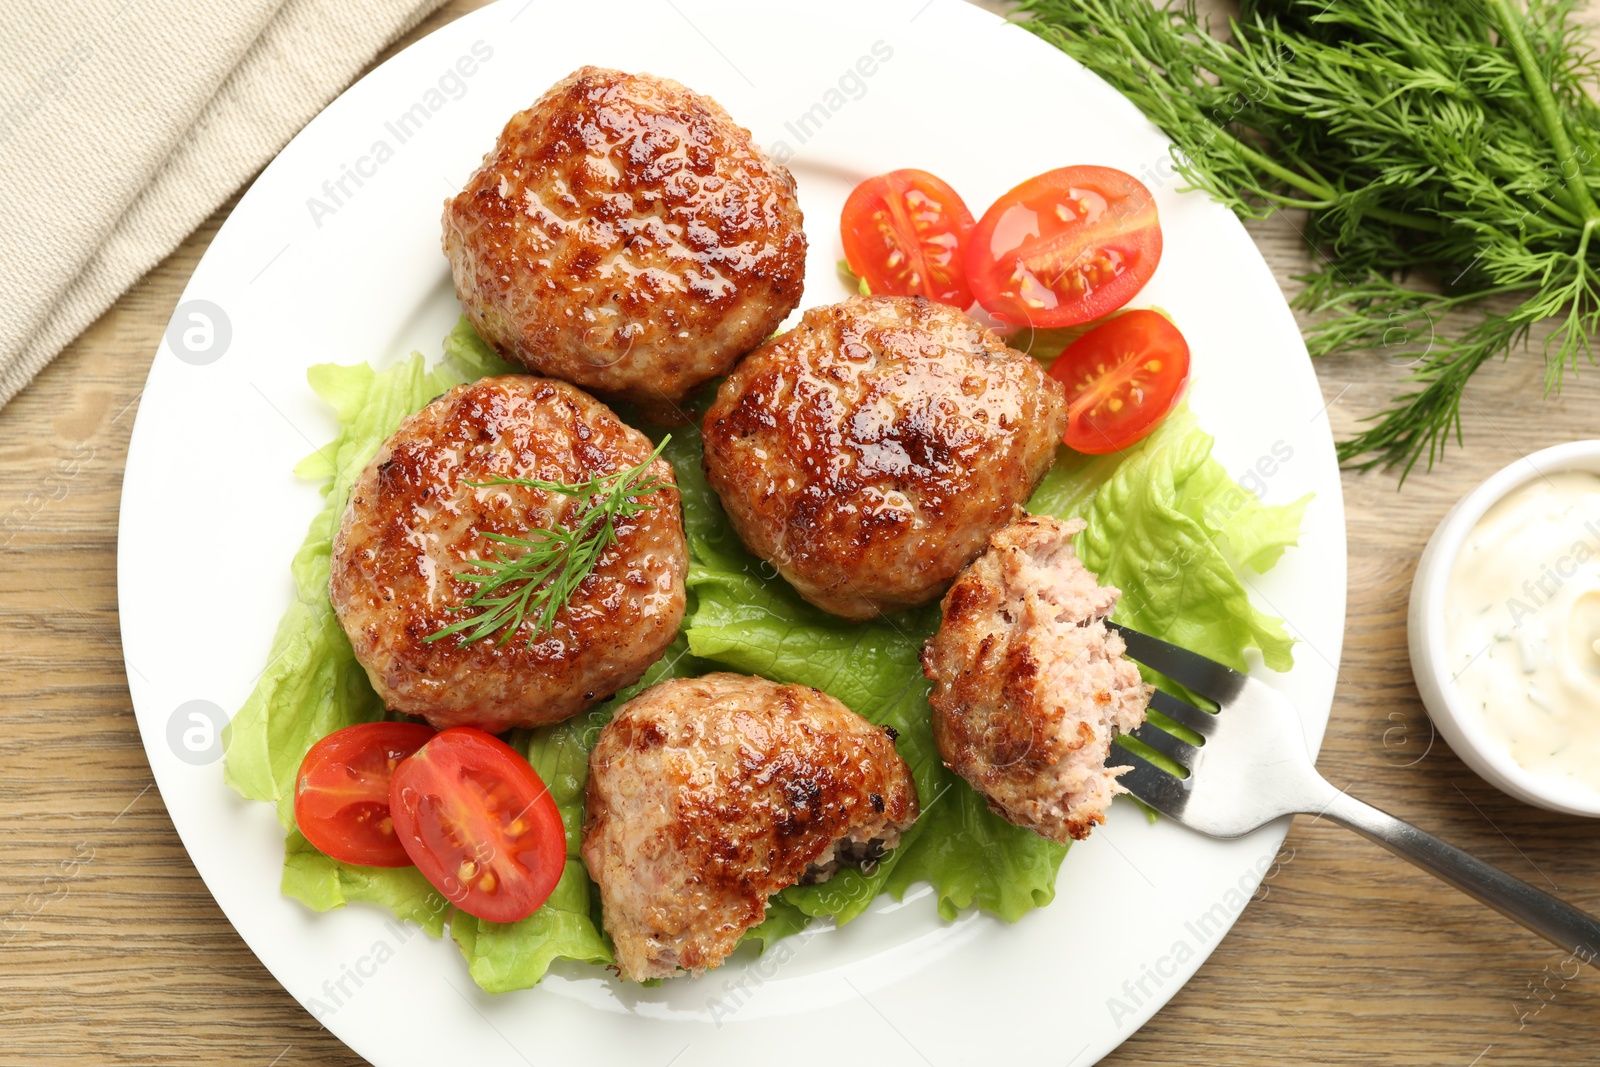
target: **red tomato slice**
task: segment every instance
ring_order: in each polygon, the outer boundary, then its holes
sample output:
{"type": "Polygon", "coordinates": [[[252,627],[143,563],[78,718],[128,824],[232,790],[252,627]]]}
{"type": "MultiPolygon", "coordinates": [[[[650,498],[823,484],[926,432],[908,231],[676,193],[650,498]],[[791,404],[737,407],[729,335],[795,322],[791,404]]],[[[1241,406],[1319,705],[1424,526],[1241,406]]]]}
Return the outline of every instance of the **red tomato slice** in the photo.
{"type": "Polygon", "coordinates": [[[850,270],[865,280],[872,293],[922,297],[966,309],[973,301],[965,274],[965,241],[973,226],[973,217],[959,195],[943,180],[923,170],[900,169],[866,180],[857,186],[846,201],[841,218],[841,236],[850,270]]]}
{"type": "Polygon", "coordinates": [[[1143,184],[1121,170],[1096,166],[1073,166],[1047,172],[1017,186],[991,206],[969,236],[966,273],[978,302],[995,316],[1012,324],[1049,328],[1083,324],[1123,307],[1147,282],[1155,270],[1162,252],[1162,237],[1154,199],[1143,184]]]}
{"type": "Polygon", "coordinates": [[[494,736],[472,727],[445,729],[396,769],[390,788],[390,808],[397,833],[411,859],[428,881],[461,910],[487,921],[513,922],[537,912],[559,882],[566,862],[566,838],[557,805],[539,776],[522,756],[494,736]]]}
{"type": "Polygon", "coordinates": [[[1063,441],[1081,453],[1100,454],[1118,451],[1142,440],[1168,415],[1178,400],[1189,375],[1190,353],[1184,336],[1167,318],[1155,311],[1134,309],[1112,319],[1073,342],[1052,364],[1049,373],[1065,384],[1069,403],[1069,423],[1063,441]]]}
{"type": "Polygon", "coordinates": [[[294,812],[299,830],[314,847],[335,860],[351,864],[380,867],[406,867],[412,863],[393,828],[389,804],[391,778],[396,766],[429,741],[436,732],[426,725],[400,722],[374,722],[345,727],[321,739],[308,751],[296,778],[294,812]]]}

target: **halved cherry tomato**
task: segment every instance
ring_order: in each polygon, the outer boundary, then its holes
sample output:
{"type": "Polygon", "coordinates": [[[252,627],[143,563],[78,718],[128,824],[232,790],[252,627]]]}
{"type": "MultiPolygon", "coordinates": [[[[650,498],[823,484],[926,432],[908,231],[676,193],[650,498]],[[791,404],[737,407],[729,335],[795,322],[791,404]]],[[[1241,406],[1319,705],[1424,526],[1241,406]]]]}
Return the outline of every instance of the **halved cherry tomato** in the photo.
{"type": "Polygon", "coordinates": [[[296,779],[294,808],[296,822],[302,834],[318,850],[340,862],[375,867],[410,867],[411,861],[394,831],[389,806],[391,777],[397,765],[430,740],[436,732],[424,724],[385,721],[353,725],[333,732],[313,745],[304,758],[296,779]]]}
{"type": "Polygon", "coordinates": [[[868,179],[857,186],[846,201],[841,218],[841,236],[850,270],[865,280],[871,292],[904,296],[919,296],[965,309],[973,302],[965,274],[965,241],[974,224],[973,217],[959,195],[943,180],[921,169],[900,169],[868,179]]]}
{"type": "Polygon", "coordinates": [[[1190,370],[1190,350],[1181,332],[1159,312],[1133,309],[1088,332],[1063,351],[1050,368],[1049,374],[1066,384],[1070,418],[1063,441],[1081,453],[1102,454],[1117,451],[1144,439],[1170,412],[1181,395],[1190,370]]]}
{"type": "Polygon", "coordinates": [[[1072,166],[1046,172],[1012,189],[988,209],[969,237],[966,267],[968,280],[980,305],[1010,324],[1047,328],[1082,324],[1121,308],[1145,285],[1155,270],[1162,252],[1162,237],[1154,199],[1144,185],[1121,170],[1096,166],[1072,166]]]}
{"type": "Polygon", "coordinates": [[[535,913],[558,884],[566,861],[566,841],[559,811],[548,789],[527,761],[508,745],[488,733],[468,726],[443,730],[395,770],[390,789],[390,807],[397,834],[414,863],[431,884],[460,909],[485,921],[513,922],[535,913]]]}

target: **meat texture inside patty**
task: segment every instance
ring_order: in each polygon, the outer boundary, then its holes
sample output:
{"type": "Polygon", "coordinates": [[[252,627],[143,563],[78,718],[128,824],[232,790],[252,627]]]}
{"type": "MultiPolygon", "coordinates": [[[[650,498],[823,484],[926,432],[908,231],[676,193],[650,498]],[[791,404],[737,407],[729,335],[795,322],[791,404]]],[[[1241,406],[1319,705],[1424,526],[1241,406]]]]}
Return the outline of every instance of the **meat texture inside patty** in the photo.
{"type": "Polygon", "coordinates": [[[1064,388],[1027,357],[952,307],[912,298],[877,296],[809,309],[799,326],[752,352],[724,382],[703,423],[707,475],[745,545],[775,566],[806,600],[844,618],[863,619],[937,598],[993,533],[1012,519],[1052,464],[1066,424],[1064,388]]]}
{"type": "Polygon", "coordinates": [[[469,644],[456,635],[430,641],[429,636],[477,611],[457,611],[478,587],[458,576],[486,573],[474,561],[522,554],[523,548],[494,543],[486,534],[537,540],[536,531],[573,527],[589,502],[583,498],[520,485],[481,485],[496,478],[527,478],[570,485],[633,468],[648,459],[652,444],[596,400],[564,382],[510,374],[456,387],[404,421],[356,481],[334,544],[330,591],[335,610],[377,692],[391,709],[425,717],[436,726],[473,725],[493,732],[563,720],[636,681],[674,638],[684,612],[687,554],[673,472],[664,459],[655,461],[649,475],[666,484],[642,499],[653,508],[617,524],[615,540],[543,633],[533,611],[506,641],[504,630],[469,644]]]}
{"type": "Polygon", "coordinates": [[[930,697],[934,737],[945,765],[966,779],[1001,817],[1059,842],[1086,837],[1121,787],[1115,779],[1129,768],[1104,767],[1114,737],[1143,723],[1150,690],[1125,654],[1123,639],[1104,624],[1119,596],[1117,589],[1101,586],[1075,555],[1072,540],[1084,523],[1029,516],[993,535],[986,550],[961,575],[943,600],[943,624],[922,652],[924,673],[935,683],[930,697]]]}
{"type": "Polygon", "coordinates": [[[682,399],[699,384],[726,373],[737,359],[764,340],[798,304],[802,294],[806,241],[792,175],[765,155],[716,102],[667,79],[585,66],[549,90],[531,108],[512,117],[483,163],[443,211],[443,243],[459,298],[480,335],[506,355],[537,372],[573,382],[608,397],[634,400],[657,410],[682,399]]]}
{"type": "Polygon", "coordinates": [[[624,705],[602,732],[591,754],[582,856],[601,894],[605,926],[615,945],[615,961],[624,978],[643,980],[714,968],[734,950],[743,932],[764,919],[769,896],[787,886],[827,876],[845,861],[871,858],[892,847],[919,813],[913,780],[890,735],[819,690],[726,673],[659,683],[624,705]]]}

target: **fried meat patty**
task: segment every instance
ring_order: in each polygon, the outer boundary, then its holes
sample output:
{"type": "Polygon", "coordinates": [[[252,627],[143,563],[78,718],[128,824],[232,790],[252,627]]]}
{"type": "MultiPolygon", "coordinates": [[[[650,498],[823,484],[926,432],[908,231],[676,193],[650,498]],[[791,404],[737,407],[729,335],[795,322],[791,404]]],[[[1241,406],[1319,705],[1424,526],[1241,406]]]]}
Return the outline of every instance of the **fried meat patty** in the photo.
{"type": "Polygon", "coordinates": [[[616,964],[624,977],[641,981],[716,967],[733,951],[744,931],[763,920],[770,895],[785,887],[831,874],[842,862],[873,857],[894,845],[919,812],[910,771],[895,749],[891,735],[818,690],[724,672],[654,685],[619,709],[591,752],[582,856],[601,894],[605,928],[614,942],[616,964]]]}
{"type": "Polygon", "coordinates": [[[667,79],[585,66],[547,91],[531,108],[514,116],[463,190],[445,204],[442,239],[461,303],[480,335],[507,356],[535,371],[656,410],[681,400],[699,384],[726,373],[738,358],[763,341],[798,304],[802,294],[806,241],[792,175],[765,155],[716,102],[667,79]]]}
{"type": "Polygon", "coordinates": [[[988,536],[1011,520],[1052,464],[1066,424],[1064,388],[1028,357],[952,307],[916,298],[872,296],[807,310],[800,325],[751,353],[723,383],[703,422],[705,469],[738,534],[751,551],[772,563],[806,600],[834,614],[856,620],[932,601],[982,548],[988,536]]]}
{"type": "Polygon", "coordinates": [[[390,709],[424,717],[439,728],[468,724],[493,732],[563,720],[637,680],[673,639],[684,613],[687,553],[673,472],[663,459],[649,473],[666,484],[643,499],[655,507],[618,524],[616,539],[542,634],[532,611],[504,643],[504,630],[468,644],[458,634],[430,641],[429,636],[465,617],[459,609],[478,587],[458,575],[486,573],[473,562],[525,551],[489,540],[488,532],[527,540],[534,531],[573,526],[587,501],[543,489],[516,485],[470,485],[498,478],[528,478],[570,485],[637,466],[652,453],[650,440],[621,422],[605,405],[565,382],[511,374],[456,387],[403,421],[355,482],[333,546],[330,592],[334,609],[373,685],[390,709]]]}

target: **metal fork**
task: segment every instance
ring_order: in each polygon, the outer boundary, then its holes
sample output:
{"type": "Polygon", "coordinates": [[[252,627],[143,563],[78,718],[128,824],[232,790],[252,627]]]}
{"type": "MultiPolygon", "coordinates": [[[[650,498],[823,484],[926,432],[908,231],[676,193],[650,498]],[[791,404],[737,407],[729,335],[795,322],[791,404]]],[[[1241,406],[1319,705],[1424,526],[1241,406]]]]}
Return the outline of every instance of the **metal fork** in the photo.
{"type": "Polygon", "coordinates": [[[1587,964],[1600,954],[1600,920],[1411,825],[1334,788],[1316,770],[1308,754],[1298,715],[1285,697],[1266,684],[1186,649],[1111,623],[1126,642],[1128,655],[1220,707],[1214,714],[1157,690],[1149,706],[1202,737],[1203,745],[1192,745],[1148,721],[1130,735],[1189,770],[1182,779],[1121,745],[1114,745],[1106,766],[1133,766],[1120,780],[1136,798],[1188,828],[1219,838],[1239,837],[1283,816],[1299,813],[1325,815],[1390,850],[1542,936],[1587,964]]]}

